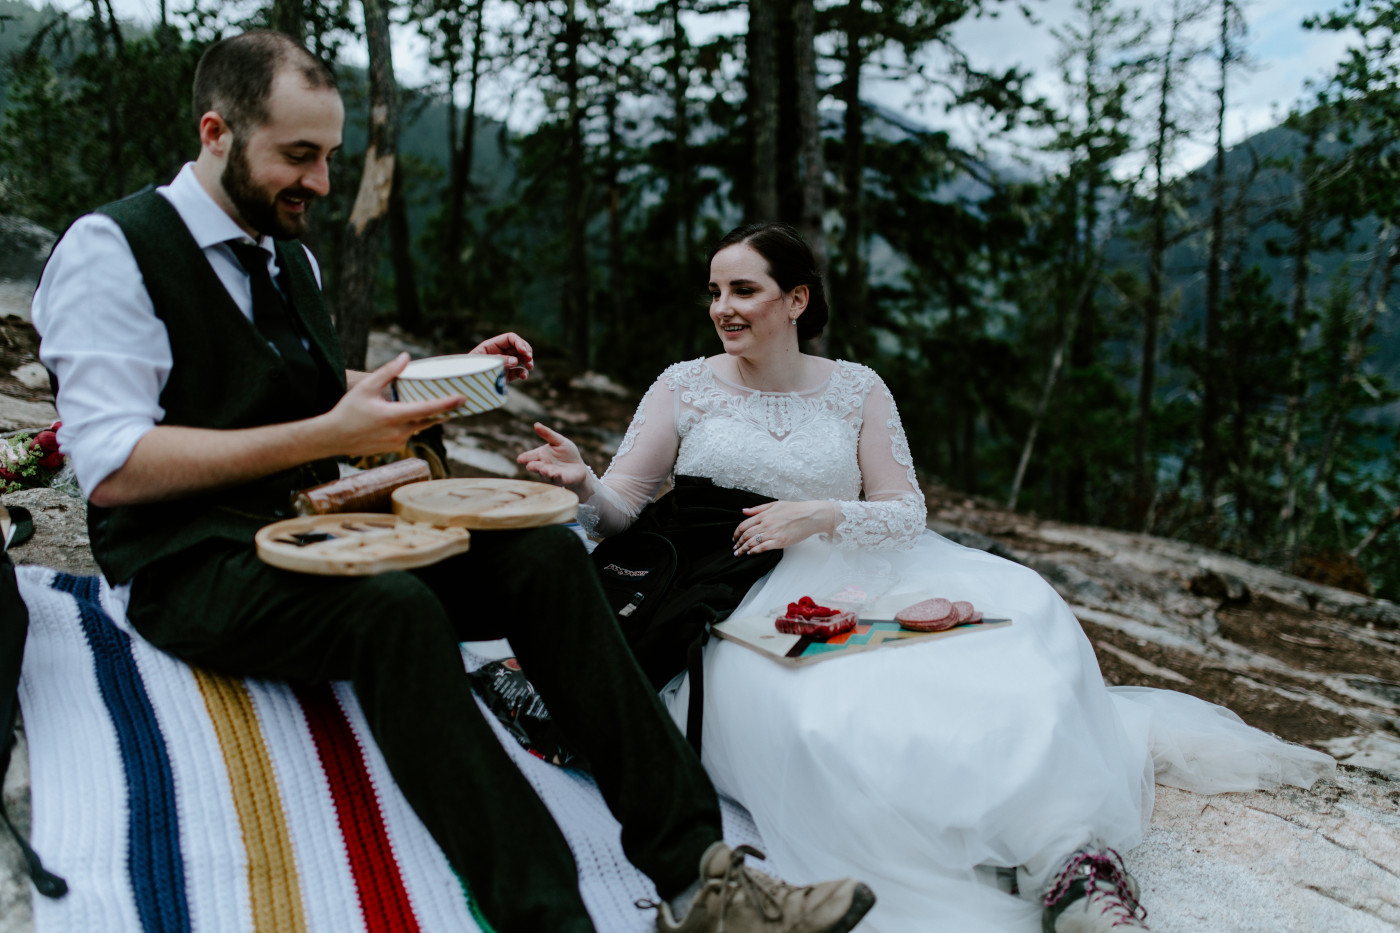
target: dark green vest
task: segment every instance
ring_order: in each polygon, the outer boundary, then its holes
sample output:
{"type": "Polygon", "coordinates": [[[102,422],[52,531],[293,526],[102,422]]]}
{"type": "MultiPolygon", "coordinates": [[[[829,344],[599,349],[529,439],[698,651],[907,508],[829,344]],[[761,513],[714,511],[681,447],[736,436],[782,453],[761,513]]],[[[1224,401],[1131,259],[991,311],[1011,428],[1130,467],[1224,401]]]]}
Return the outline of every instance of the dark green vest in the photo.
{"type": "MultiPolygon", "coordinates": [[[[167,329],[174,363],[159,400],[166,414],[160,424],[218,429],[240,429],[290,421],[307,414],[287,410],[292,378],[281,358],[235,304],[173,206],[152,189],[98,209],[118,222],[130,246],[157,314],[167,329]]],[[[88,505],[88,526],[94,557],[110,582],[121,583],[152,562],[214,538],[250,544],[259,527],[290,515],[289,496],[293,490],[335,478],[338,468],[328,459],[278,473],[243,486],[162,503],[106,508],[88,505]]],[[[344,358],[309,263],[298,241],[276,244],[281,286],[321,371],[315,414],[329,410],[345,391],[344,358]]]]}

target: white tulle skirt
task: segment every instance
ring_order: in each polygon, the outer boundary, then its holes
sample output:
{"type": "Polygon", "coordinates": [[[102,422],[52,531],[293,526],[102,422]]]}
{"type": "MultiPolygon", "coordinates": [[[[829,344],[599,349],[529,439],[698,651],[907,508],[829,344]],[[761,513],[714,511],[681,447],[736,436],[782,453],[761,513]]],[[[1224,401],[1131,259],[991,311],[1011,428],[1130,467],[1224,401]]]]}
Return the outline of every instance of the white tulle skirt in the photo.
{"type": "MultiPolygon", "coordinates": [[[[750,809],[778,873],[794,882],[855,875],[873,886],[878,905],[859,929],[873,933],[1015,933],[1039,931],[1039,893],[1075,849],[1094,840],[1125,852],[1140,842],[1151,813],[1154,779],[1203,792],[1254,789],[1284,782],[1306,786],[1333,767],[1326,755],[1284,743],[1244,724],[1228,710],[1172,691],[1105,688],[1091,645],[1067,606],[1033,570],[926,532],[911,551],[846,553],[812,539],[790,549],[776,569],[749,593],[738,613],[781,605],[799,596],[830,592],[833,581],[867,578],[895,593],[969,600],[987,616],[1012,618],[1012,626],[907,646],[885,648],[792,669],[735,643],[713,640],[706,651],[702,760],[717,786],[750,809]],[[998,885],[996,867],[1016,868],[1022,896],[1011,895],[998,885]]],[[[689,691],[683,678],[666,691],[667,707],[683,726],[689,691]]]]}

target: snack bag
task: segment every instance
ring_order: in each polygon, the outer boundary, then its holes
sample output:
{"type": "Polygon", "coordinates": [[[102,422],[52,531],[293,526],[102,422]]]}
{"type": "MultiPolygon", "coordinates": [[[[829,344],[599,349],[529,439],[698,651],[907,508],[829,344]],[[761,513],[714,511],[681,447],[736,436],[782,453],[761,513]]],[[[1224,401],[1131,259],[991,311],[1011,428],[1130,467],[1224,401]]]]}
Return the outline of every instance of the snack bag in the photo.
{"type": "Polygon", "coordinates": [[[473,686],[491,711],[521,745],[533,755],[562,767],[588,769],[586,760],[568,748],[540,697],[514,657],[487,663],[469,674],[473,686]]]}

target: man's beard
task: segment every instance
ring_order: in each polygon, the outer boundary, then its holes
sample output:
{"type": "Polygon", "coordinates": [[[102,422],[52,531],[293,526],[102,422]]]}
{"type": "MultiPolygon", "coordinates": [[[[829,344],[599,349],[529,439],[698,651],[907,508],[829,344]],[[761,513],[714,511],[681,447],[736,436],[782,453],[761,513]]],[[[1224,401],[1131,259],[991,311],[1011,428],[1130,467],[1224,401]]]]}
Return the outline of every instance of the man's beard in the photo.
{"type": "Polygon", "coordinates": [[[284,194],[305,200],[307,209],[315,194],[305,189],[284,189],[269,195],[254,184],[243,141],[235,137],[221,179],[224,190],[242,219],[255,230],[279,240],[297,239],[306,232],[308,225],[306,210],[284,219],[278,212],[277,199],[284,194]]]}

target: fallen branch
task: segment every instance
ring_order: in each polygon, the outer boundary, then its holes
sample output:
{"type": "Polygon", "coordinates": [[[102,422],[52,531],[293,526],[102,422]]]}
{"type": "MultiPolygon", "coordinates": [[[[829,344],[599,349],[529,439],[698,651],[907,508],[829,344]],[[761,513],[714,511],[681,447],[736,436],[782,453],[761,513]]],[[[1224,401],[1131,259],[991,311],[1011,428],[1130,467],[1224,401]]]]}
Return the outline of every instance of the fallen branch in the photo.
{"type": "Polygon", "coordinates": [[[1390,514],[1370,530],[1350,552],[1352,557],[1359,557],[1361,553],[1373,543],[1378,537],[1400,521],[1400,506],[1397,506],[1390,514]]]}

